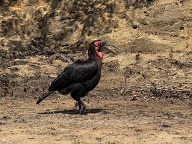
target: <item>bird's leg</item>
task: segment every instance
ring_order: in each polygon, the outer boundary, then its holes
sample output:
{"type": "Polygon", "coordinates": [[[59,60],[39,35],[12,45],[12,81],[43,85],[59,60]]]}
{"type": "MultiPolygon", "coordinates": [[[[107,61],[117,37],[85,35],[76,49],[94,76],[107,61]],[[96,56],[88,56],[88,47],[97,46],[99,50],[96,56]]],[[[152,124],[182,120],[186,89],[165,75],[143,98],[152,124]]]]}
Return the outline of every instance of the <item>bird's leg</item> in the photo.
{"type": "Polygon", "coordinates": [[[72,95],[72,98],[77,101],[77,102],[79,106],[79,114],[86,114],[86,105],[81,101],[80,97],[79,97],[72,95]]]}
{"type": "Polygon", "coordinates": [[[79,110],[79,114],[86,114],[86,105],[80,100],[79,102],[78,100],[79,110]]]}

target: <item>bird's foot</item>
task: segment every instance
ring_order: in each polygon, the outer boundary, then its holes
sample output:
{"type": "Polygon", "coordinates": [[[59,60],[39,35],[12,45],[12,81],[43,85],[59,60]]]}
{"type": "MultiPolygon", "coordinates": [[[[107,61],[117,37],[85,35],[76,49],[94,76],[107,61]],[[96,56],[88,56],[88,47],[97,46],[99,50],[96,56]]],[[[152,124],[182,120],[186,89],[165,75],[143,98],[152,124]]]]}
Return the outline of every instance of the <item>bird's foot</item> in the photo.
{"type": "Polygon", "coordinates": [[[86,106],[85,105],[81,105],[81,108],[79,110],[79,114],[82,115],[86,115],[87,114],[86,111],[86,106]]]}

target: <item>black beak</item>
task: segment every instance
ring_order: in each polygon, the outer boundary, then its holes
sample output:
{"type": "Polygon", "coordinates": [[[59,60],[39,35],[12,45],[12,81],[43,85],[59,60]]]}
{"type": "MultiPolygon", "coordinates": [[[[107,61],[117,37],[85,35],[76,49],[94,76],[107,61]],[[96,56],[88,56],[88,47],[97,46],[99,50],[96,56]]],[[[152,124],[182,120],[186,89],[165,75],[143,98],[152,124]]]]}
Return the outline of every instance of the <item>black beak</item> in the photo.
{"type": "Polygon", "coordinates": [[[111,46],[118,49],[115,45],[111,44],[106,41],[102,41],[104,47],[105,46],[111,46]]]}
{"type": "Polygon", "coordinates": [[[108,53],[111,53],[116,54],[118,50],[118,49],[119,48],[114,45],[106,41],[102,40],[103,45],[102,46],[106,48],[104,49],[108,49],[106,50],[110,52],[108,53]],[[115,48],[115,53],[114,51],[109,49],[106,47],[104,46],[110,46],[114,48],[115,48]]]}

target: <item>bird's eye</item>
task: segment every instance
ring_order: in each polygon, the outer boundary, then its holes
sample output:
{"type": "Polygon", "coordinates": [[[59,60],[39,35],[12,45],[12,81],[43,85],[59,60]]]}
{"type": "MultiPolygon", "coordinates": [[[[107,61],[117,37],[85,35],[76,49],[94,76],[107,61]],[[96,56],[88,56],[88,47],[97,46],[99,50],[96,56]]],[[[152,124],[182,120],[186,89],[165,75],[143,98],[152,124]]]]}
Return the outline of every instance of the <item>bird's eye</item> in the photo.
{"type": "Polygon", "coordinates": [[[102,44],[102,42],[100,41],[95,41],[94,43],[96,47],[100,47],[102,44]]]}

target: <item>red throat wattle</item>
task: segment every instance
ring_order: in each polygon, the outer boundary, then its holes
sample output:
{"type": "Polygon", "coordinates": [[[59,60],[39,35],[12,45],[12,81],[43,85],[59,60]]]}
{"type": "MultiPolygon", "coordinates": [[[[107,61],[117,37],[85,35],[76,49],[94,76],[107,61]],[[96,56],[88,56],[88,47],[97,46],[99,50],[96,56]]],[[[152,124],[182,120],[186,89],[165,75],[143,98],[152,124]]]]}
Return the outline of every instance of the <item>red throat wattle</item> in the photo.
{"type": "Polygon", "coordinates": [[[98,41],[94,42],[95,46],[95,50],[100,59],[103,59],[103,53],[102,53],[100,48],[102,44],[102,42],[101,41],[98,41]]]}

